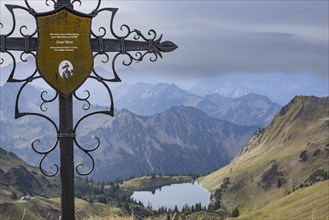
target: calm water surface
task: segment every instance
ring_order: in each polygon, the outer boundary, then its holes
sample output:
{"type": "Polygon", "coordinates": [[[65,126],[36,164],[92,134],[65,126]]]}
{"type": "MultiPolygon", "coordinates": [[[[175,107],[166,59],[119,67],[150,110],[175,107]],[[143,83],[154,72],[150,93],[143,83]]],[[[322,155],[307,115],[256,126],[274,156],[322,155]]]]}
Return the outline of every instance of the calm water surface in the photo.
{"type": "Polygon", "coordinates": [[[152,192],[144,191],[137,191],[130,197],[137,201],[141,201],[145,207],[149,204],[151,204],[153,209],[157,210],[162,207],[172,208],[173,210],[176,204],[179,210],[181,210],[185,204],[191,206],[197,203],[201,203],[202,205],[207,207],[210,202],[210,193],[198,182],[193,183],[173,184],[169,186],[165,186],[159,189],[155,190],[154,195],[152,192]]]}

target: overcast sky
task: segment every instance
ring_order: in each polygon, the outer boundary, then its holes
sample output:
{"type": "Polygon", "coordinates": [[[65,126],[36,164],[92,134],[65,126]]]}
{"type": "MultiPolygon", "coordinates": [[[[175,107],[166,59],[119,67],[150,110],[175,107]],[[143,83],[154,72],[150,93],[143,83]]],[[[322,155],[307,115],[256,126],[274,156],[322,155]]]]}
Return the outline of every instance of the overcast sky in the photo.
{"type": "MultiPolygon", "coordinates": [[[[309,72],[325,79],[328,79],[328,14],[329,8],[327,0],[321,1],[236,1],[121,1],[103,1],[102,7],[118,7],[119,9],[114,21],[117,34],[121,34],[118,28],[121,24],[127,24],[133,29],[140,29],[146,34],[148,29],[155,29],[159,35],[164,34],[163,39],[172,41],[180,47],[175,51],[164,55],[164,59],[151,63],[147,60],[132,66],[136,71],[163,77],[199,78],[208,75],[213,75],[235,73],[282,73],[295,74],[309,72]]],[[[4,25],[3,33],[10,27],[10,17],[3,5],[7,3],[24,5],[24,0],[5,1],[1,0],[1,20],[4,25]]],[[[90,12],[95,5],[96,1],[82,1],[82,8],[77,3],[75,9],[90,12]]],[[[44,1],[30,1],[32,6],[39,10],[51,10],[53,7],[44,7],[44,1]]],[[[94,20],[94,26],[107,25],[105,14],[94,20]]],[[[19,12],[18,16],[26,23],[28,15],[19,12]]],[[[33,20],[28,23],[32,26],[33,20]]]]}

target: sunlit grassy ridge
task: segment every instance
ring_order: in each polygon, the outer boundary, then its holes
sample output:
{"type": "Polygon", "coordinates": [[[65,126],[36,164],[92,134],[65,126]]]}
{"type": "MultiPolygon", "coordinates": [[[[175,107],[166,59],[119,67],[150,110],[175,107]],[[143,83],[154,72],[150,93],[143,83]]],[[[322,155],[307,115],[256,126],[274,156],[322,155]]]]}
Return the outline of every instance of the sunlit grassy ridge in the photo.
{"type": "MultiPolygon", "coordinates": [[[[213,193],[219,188],[223,182],[224,178],[229,177],[230,184],[226,190],[222,193],[221,200],[222,206],[231,211],[236,207],[239,207],[241,216],[247,216],[246,218],[253,219],[249,213],[262,213],[268,216],[260,216],[259,219],[271,216],[270,209],[275,214],[280,207],[276,204],[298,188],[311,183],[305,183],[309,176],[319,170],[329,171],[329,98],[303,97],[296,97],[278,113],[272,122],[267,128],[257,133],[237,157],[228,165],[203,178],[200,178],[202,184],[213,193]],[[256,212],[264,208],[263,212],[256,212]]],[[[312,201],[308,199],[307,194],[305,192],[305,198],[301,197],[299,202],[306,202],[286,209],[281,209],[280,213],[280,217],[272,219],[289,219],[294,216],[298,217],[297,213],[302,213],[302,209],[307,210],[309,205],[312,201]],[[288,217],[284,217],[286,213],[288,217]]],[[[324,187],[328,182],[321,183],[322,189],[318,195],[322,196],[323,202],[328,201],[329,195],[328,188],[324,187]]],[[[328,215],[329,209],[318,208],[318,216],[324,216],[328,215]]],[[[321,190],[313,186],[305,189],[308,193],[316,195],[315,189],[321,190]]],[[[317,177],[317,181],[322,179],[324,177],[317,177]]]]}
{"type": "Polygon", "coordinates": [[[242,210],[242,214],[237,218],[231,218],[231,220],[236,219],[265,219],[287,219],[291,220],[310,219],[318,220],[322,219],[324,220],[329,218],[329,180],[317,183],[311,186],[299,189],[294,192],[279,199],[254,212],[250,212],[244,213],[242,210]]]}

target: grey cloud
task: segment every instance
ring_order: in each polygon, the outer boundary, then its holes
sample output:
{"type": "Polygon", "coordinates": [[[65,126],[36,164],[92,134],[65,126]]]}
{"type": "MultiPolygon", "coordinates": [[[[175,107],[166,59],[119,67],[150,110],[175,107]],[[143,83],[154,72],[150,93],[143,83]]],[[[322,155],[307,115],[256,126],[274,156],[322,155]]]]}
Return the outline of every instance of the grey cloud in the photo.
{"type": "Polygon", "coordinates": [[[205,30],[196,31],[187,37],[181,36],[173,39],[179,46],[178,50],[167,56],[165,54],[165,61],[155,65],[147,63],[143,63],[143,68],[136,65],[136,68],[141,68],[141,71],[157,72],[164,71],[168,74],[177,75],[181,75],[186,77],[190,76],[233,73],[238,72],[261,73],[277,72],[296,73],[309,72],[324,77],[328,75],[328,47],[312,44],[298,39],[294,34],[269,32],[263,33],[239,32],[224,30],[215,30],[213,32],[205,34],[205,30]]]}
{"type": "Polygon", "coordinates": [[[328,32],[328,13],[325,6],[329,3],[321,2],[314,3],[304,2],[269,2],[251,1],[240,4],[242,2],[223,2],[211,1],[203,4],[199,2],[179,3],[174,2],[162,3],[160,8],[165,10],[160,12],[161,18],[155,19],[160,21],[157,26],[161,27],[163,24],[167,27],[171,25],[174,29],[163,33],[169,33],[168,39],[172,40],[180,46],[177,51],[165,57],[165,62],[156,65],[144,63],[135,67],[140,70],[152,73],[157,72],[162,72],[173,75],[190,76],[233,73],[238,72],[260,73],[275,72],[296,73],[309,72],[327,79],[328,75],[328,35],[322,35],[328,32]],[[308,37],[314,30],[320,31],[312,34],[319,36],[315,38],[308,37]],[[167,19],[164,12],[168,12],[167,19]],[[170,11],[171,6],[176,6],[170,11]]]}
{"type": "MultiPolygon", "coordinates": [[[[115,30],[119,31],[120,24],[127,24],[132,28],[140,29],[145,33],[153,27],[159,34],[164,33],[163,39],[175,42],[180,47],[175,51],[169,54],[164,54],[164,59],[153,63],[147,61],[132,65],[136,70],[148,74],[159,74],[170,77],[178,76],[187,78],[218,74],[224,74],[237,72],[260,73],[280,72],[287,73],[296,73],[309,72],[324,78],[328,78],[328,1],[192,1],[103,1],[103,7],[118,7],[119,10],[115,18],[115,30]]],[[[94,1],[81,1],[87,5],[83,8],[87,11],[94,6],[94,1]]],[[[106,17],[96,22],[96,26],[107,25],[104,21],[106,17]]]]}

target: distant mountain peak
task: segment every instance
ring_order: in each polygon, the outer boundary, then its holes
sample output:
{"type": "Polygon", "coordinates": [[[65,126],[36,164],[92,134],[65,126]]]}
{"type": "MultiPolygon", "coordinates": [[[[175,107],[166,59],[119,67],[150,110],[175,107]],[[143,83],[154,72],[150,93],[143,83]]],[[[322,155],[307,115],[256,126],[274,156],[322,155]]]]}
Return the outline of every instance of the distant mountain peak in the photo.
{"type": "Polygon", "coordinates": [[[307,96],[295,96],[289,103],[280,110],[279,115],[282,116],[286,115],[287,113],[295,111],[297,115],[294,117],[308,119],[313,119],[311,118],[320,114],[329,116],[329,96],[325,97],[307,96]],[[320,106],[322,106],[321,112],[317,109],[320,106]]]}
{"type": "Polygon", "coordinates": [[[173,106],[180,106],[182,105],[195,107],[213,118],[224,120],[241,125],[248,125],[265,126],[272,118],[280,106],[264,96],[256,94],[250,94],[237,98],[232,98],[224,97],[216,93],[211,94],[204,97],[191,94],[173,84],[161,83],[153,85],[142,83],[120,86],[114,90],[116,107],[120,109],[125,108],[138,115],[148,116],[163,112],[172,107],[173,106]]]}
{"type": "Polygon", "coordinates": [[[326,79],[321,78],[309,73],[292,74],[278,73],[257,74],[237,73],[232,73],[234,74],[219,75],[215,77],[204,78],[197,83],[188,91],[194,94],[203,96],[214,93],[218,93],[225,97],[236,98],[251,93],[262,94],[268,97],[273,101],[282,105],[286,104],[295,96],[300,94],[303,95],[328,96],[328,78],[326,79]]]}
{"type": "Polygon", "coordinates": [[[294,138],[296,132],[298,131],[293,129],[299,129],[300,126],[307,124],[317,123],[316,120],[328,120],[329,114],[329,97],[303,96],[295,96],[288,104],[281,108],[267,128],[262,131],[262,132],[255,135],[242,152],[249,152],[257,146],[260,146],[259,143],[270,138],[272,142],[277,139],[278,143],[282,138],[285,140],[294,138]]]}

